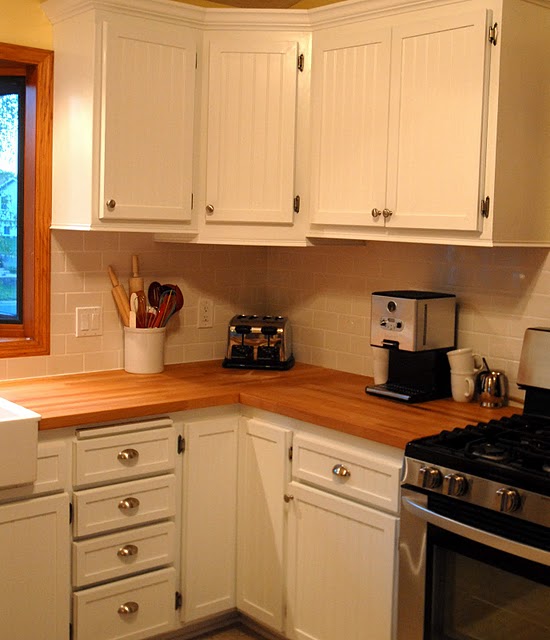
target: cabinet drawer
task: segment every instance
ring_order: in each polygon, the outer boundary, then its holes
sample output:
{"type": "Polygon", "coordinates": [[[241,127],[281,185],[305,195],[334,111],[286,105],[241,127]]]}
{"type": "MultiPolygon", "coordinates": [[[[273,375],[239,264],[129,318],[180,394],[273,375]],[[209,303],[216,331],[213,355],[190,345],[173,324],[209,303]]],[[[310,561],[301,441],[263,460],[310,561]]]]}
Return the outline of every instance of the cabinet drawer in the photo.
{"type": "Polygon", "coordinates": [[[157,477],[144,479],[103,487],[80,491],[73,494],[74,506],[74,518],[73,531],[75,537],[85,536],[106,531],[141,525],[174,516],[175,512],[175,475],[166,475],[157,477]]]}
{"type": "Polygon", "coordinates": [[[176,448],[176,435],[173,425],[167,427],[78,440],[74,444],[74,486],[80,486],[125,480],[140,476],[162,473],[173,470],[175,466],[176,448]]]}
{"type": "Polygon", "coordinates": [[[139,640],[171,630],[175,625],[175,569],[169,568],[84,590],[73,595],[73,624],[75,640],[115,640],[121,638],[125,640],[139,640]]]}
{"type": "Polygon", "coordinates": [[[73,564],[73,586],[80,587],[122,577],[171,564],[174,560],[175,526],[173,522],[165,522],[160,524],[139,528],[78,542],[73,542],[72,548],[73,564]]]}
{"type": "Polygon", "coordinates": [[[67,457],[67,449],[64,442],[39,442],[37,452],[37,478],[33,484],[7,489],[0,491],[0,501],[32,497],[47,493],[59,492],[64,490],[67,473],[66,470],[68,462],[67,457]]]}
{"type": "Polygon", "coordinates": [[[294,439],[292,469],[293,478],[346,497],[390,511],[398,512],[399,485],[402,462],[398,460],[365,451],[361,449],[334,444],[328,440],[311,438],[298,435],[294,439]]]}

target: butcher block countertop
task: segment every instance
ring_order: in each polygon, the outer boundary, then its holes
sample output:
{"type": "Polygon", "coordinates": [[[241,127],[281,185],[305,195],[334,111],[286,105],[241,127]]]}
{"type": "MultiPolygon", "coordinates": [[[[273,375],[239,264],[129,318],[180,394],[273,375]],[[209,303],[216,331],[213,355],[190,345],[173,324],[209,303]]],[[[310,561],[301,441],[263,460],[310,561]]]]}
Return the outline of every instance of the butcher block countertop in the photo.
{"type": "Polygon", "coordinates": [[[194,409],[239,403],[315,424],[392,446],[402,448],[412,439],[455,427],[521,412],[521,408],[484,409],[473,403],[456,403],[449,399],[410,405],[367,395],[364,390],[367,384],[372,384],[372,378],[298,363],[291,370],[282,372],[255,370],[224,369],[219,361],[170,365],[161,374],[137,375],[120,370],[0,382],[0,396],[41,414],[40,430],[44,430],[137,418],[194,409]]]}

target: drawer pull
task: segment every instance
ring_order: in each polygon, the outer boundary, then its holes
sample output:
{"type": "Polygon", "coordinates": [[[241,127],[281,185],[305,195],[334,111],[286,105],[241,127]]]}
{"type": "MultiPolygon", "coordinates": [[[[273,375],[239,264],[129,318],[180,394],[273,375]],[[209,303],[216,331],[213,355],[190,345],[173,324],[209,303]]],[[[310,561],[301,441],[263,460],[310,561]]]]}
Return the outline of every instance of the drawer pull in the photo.
{"type": "Polygon", "coordinates": [[[138,499],[134,497],[129,497],[124,499],[123,499],[119,502],[118,507],[121,510],[126,510],[138,508],[140,504],[139,499],[138,499]]]}
{"type": "Polygon", "coordinates": [[[137,612],[139,608],[138,602],[129,601],[119,606],[118,611],[119,615],[129,615],[137,612]]]}
{"type": "Polygon", "coordinates": [[[284,494],[284,500],[287,504],[288,503],[293,500],[294,500],[294,495],[284,494]]]}
{"type": "Polygon", "coordinates": [[[128,557],[135,556],[138,554],[138,547],[135,545],[131,544],[127,544],[122,547],[118,550],[117,555],[122,558],[128,557]]]}
{"type": "Polygon", "coordinates": [[[351,472],[342,464],[338,464],[333,467],[332,472],[335,475],[339,477],[346,478],[351,476],[351,472]]]}
{"type": "Polygon", "coordinates": [[[118,460],[123,462],[126,461],[136,460],[139,456],[139,452],[135,449],[129,448],[131,449],[125,449],[119,452],[117,456],[118,460]]]}

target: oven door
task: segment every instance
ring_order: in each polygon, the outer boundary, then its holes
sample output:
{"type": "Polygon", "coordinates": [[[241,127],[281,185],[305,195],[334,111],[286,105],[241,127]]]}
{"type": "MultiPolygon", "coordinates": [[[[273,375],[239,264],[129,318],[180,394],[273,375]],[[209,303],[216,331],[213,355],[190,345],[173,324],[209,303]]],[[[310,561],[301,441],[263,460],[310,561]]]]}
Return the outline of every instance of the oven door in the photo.
{"type": "MultiPolygon", "coordinates": [[[[550,552],[488,532],[435,512],[429,509],[427,496],[403,488],[399,556],[398,640],[502,640],[508,638],[527,640],[549,640],[550,634],[550,552]]],[[[456,512],[461,507],[454,500],[456,512]]]]}

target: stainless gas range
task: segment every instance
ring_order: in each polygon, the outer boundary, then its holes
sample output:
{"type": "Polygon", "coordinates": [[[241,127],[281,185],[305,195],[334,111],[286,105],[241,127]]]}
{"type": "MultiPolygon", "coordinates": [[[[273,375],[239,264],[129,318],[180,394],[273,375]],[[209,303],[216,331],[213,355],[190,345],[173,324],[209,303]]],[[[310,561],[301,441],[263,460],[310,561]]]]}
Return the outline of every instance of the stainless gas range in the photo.
{"type": "Polygon", "coordinates": [[[524,412],[513,416],[466,426],[410,442],[406,447],[402,494],[400,545],[398,621],[398,640],[501,640],[508,637],[524,640],[548,640],[550,636],[550,369],[550,329],[527,329],[523,346],[517,384],[526,389],[524,412]]]}

